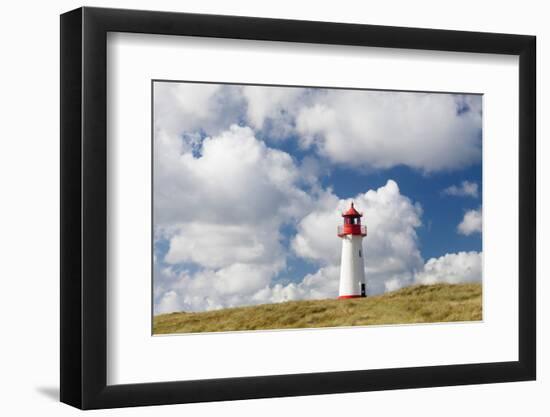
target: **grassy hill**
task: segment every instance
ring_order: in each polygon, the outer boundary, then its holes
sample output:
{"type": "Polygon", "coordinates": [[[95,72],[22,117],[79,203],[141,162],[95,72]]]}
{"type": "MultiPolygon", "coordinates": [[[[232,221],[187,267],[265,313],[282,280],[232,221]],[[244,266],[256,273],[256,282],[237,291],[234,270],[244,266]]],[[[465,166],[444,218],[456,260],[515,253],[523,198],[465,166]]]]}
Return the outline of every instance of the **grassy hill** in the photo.
{"type": "Polygon", "coordinates": [[[408,287],[394,292],[372,297],[341,300],[336,299],[297,301],[224,309],[215,311],[192,313],[180,312],[155,316],[153,323],[154,334],[184,333],[251,330],[352,326],[463,321],[482,320],[482,284],[437,284],[408,287]]]}

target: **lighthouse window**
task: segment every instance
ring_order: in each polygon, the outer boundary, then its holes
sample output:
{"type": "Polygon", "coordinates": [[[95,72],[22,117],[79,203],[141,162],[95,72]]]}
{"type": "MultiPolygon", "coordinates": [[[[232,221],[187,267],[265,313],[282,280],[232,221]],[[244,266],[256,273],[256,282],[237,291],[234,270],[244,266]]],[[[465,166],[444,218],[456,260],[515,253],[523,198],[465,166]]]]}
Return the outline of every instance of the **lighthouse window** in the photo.
{"type": "Polygon", "coordinates": [[[360,248],[359,251],[359,257],[362,257],[362,252],[360,248]]]}

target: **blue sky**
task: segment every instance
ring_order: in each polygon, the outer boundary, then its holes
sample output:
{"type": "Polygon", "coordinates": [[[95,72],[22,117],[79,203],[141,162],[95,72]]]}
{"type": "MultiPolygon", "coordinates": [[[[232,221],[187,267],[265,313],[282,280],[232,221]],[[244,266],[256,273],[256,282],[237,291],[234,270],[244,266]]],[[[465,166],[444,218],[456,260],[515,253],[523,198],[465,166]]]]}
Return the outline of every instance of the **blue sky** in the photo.
{"type": "Polygon", "coordinates": [[[341,221],[339,214],[352,199],[363,213],[370,234],[365,238],[367,291],[374,294],[418,283],[481,281],[481,233],[482,181],[481,148],[481,95],[464,95],[205,84],[156,81],[154,91],[154,228],[155,232],[154,313],[182,310],[196,311],[259,303],[335,296],[338,282],[339,242],[333,227],[341,221]]]}

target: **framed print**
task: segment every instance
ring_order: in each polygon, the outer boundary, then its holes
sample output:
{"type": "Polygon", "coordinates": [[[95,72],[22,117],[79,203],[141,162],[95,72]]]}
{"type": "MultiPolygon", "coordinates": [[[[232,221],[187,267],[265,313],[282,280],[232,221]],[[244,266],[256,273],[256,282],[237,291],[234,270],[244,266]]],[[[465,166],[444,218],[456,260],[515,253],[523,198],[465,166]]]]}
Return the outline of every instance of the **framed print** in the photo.
{"type": "Polygon", "coordinates": [[[91,8],[81,8],[61,15],[61,401],[85,409],[533,380],[536,376],[535,257],[535,38],[530,36],[241,17],[91,8]]]}

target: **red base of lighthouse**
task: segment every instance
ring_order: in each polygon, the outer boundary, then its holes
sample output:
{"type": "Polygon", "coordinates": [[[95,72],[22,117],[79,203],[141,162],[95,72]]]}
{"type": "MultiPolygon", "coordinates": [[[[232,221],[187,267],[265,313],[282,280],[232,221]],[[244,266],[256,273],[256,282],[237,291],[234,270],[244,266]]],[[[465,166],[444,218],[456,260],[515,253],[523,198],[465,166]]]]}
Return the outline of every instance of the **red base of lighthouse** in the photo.
{"type": "Polygon", "coordinates": [[[338,299],[347,299],[356,298],[360,298],[363,296],[359,295],[342,295],[344,296],[339,296],[338,299]]]}

